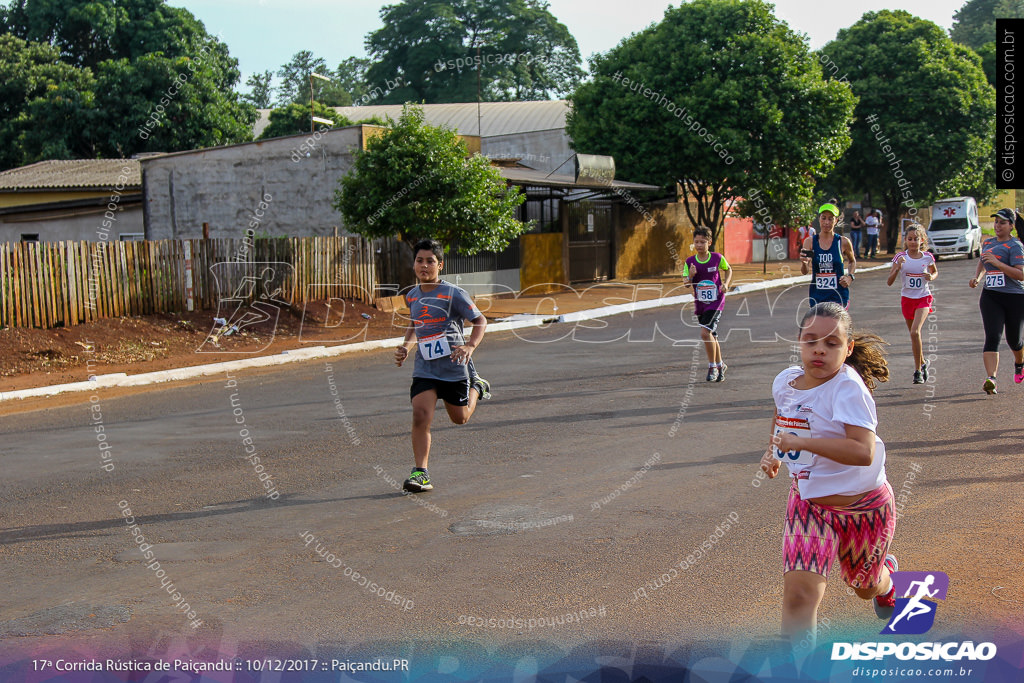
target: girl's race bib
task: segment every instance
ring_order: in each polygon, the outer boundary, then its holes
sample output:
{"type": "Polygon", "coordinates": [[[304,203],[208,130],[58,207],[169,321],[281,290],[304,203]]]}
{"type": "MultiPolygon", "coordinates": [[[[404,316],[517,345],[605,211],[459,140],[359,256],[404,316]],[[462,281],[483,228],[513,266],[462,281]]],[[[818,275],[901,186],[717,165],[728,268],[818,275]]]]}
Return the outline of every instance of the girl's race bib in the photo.
{"type": "Polygon", "coordinates": [[[418,340],[418,344],[420,353],[425,360],[432,360],[447,357],[451,355],[451,348],[445,332],[430,336],[418,340]]]}
{"type": "Polygon", "coordinates": [[[718,300],[718,289],[714,282],[705,279],[704,281],[698,282],[696,286],[696,300],[703,303],[712,303],[718,300]]]}
{"type": "MultiPolygon", "coordinates": [[[[810,438],[811,434],[809,423],[806,418],[794,418],[778,415],[775,422],[775,435],[786,433],[801,437],[810,438]]],[[[774,447],[775,457],[781,460],[785,464],[811,465],[813,453],[805,450],[780,451],[778,447],[774,447]]]]}
{"type": "Polygon", "coordinates": [[[907,289],[923,289],[925,280],[923,273],[905,273],[907,289]]]}

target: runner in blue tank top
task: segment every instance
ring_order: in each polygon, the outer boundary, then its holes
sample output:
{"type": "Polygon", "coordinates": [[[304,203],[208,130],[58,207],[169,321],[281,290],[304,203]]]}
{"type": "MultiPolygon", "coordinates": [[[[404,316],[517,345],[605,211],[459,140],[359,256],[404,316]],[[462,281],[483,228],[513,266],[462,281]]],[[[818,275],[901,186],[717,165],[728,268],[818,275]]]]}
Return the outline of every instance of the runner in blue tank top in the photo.
{"type": "Polygon", "coordinates": [[[848,308],[850,295],[849,287],[853,280],[856,267],[856,259],[850,240],[835,233],[840,211],[834,204],[823,204],[819,210],[820,234],[806,238],[803,242],[801,252],[801,274],[813,273],[809,291],[810,306],[825,302],[834,302],[848,308]]]}

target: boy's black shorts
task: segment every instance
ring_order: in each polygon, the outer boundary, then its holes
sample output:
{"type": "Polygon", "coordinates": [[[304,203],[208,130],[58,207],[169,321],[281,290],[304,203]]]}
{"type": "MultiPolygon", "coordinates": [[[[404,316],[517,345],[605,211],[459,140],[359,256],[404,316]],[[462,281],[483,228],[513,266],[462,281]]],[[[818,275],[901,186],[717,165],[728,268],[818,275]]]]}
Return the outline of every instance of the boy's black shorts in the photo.
{"type": "Polygon", "coordinates": [[[414,377],[410,391],[410,399],[426,391],[435,390],[438,397],[447,403],[458,406],[467,406],[469,401],[470,380],[447,381],[428,378],[414,377]]]}
{"type": "Polygon", "coordinates": [[[722,314],[722,310],[716,310],[714,311],[707,311],[698,315],[698,323],[703,327],[709,330],[713,336],[717,337],[717,328],[722,314]]]}

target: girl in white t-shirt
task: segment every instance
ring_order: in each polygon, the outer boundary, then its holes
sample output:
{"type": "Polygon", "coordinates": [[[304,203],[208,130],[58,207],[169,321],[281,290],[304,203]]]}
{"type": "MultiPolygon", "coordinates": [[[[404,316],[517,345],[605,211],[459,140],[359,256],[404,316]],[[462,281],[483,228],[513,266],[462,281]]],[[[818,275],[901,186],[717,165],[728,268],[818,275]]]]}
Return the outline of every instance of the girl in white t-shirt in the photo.
{"type": "Polygon", "coordinates": [[[908,228],[904,237],[905,251],[896,254],[887,281],[891,287],[902,272],[901,307],[910,335],[915,366],[913,384],[923,384],[928,378],[928,365],[924,357],[921,336],[921,329],[929,313],[934,312],[933,297],[928,283],[937,278],[937,269],[934,256],[926,251],[927,239],[924,228],[915,224],[908,228]]]}
{"type": "Polygon", "coordinates": [[[773,384],[776,413],[770,445],[761,458],[761,469],[772,479],[785,461],[792,479],[783,540],[784,570],[782,631],[794,640],[805,635],[814,640],[819,605],[823,597],[829,572],[838,557],[842,579],[864,600],[874,599],[876,613],[887,620],[895,605],[890,573],[897,570],[896,557],[887,553],[896,521],[892,490],[885,475],[885,446],[875,433],[877,421],[872,391],[876,381],[888,381],[888,370],[878,336],[854,333],[849,313],[840,305],[829,301],[813,306],[801,320],[799,335],[802,366],[793,366],[779,373],[773,384]]]}

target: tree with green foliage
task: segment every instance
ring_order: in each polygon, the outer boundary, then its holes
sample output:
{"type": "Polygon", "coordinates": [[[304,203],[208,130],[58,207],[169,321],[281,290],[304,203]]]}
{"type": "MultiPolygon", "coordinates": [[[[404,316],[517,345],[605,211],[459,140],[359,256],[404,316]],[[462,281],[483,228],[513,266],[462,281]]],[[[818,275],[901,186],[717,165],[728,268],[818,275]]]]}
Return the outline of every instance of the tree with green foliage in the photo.
{"type": "MultiPolygon", "coordinates": [[[[326,61],[322,58],[316,57],[309,50],[302,50],[295,54],[290,61],[279,69],[277,74],[281,79],[281,83],[278,88],[278,107],[293,103],[310,102],[311,73],[315,73],[328,78],[326,61]]],[[[316,80],[313,87],[321,85],[322,81],[316,80]]]]}
{"type": "Polygon", "coordinates": [[[332,205],[342,214],[347,229],[371,239],[400,235],[405,242],[430,236],[449,246],[458,243],[461,253],[474,254],[482,250],[501,251],[513,239],[527,230],[528,226],[516,219],[516,208],[526,199],[517,187],[508,187],[498,170],[482,155],[468,156],[465,144],[452,130],[425,125],[422,108],[407,105],[397,122],[391,120],[383,134],[370,138],[365,150],[356,150],[353,169],[341,180],[332,205]]]}
{"type": "MultiPolygon", "coordinates": [[[[695,0],[667,10],[661,22],[623,40],[617,47],[591,60],[593,79],[573,92],[566,128],[578,152],[612,155],[623,177],[671,188],[680,183],[691,221],[711,228],[716,239],[732,197],[759,192],[773,202],[773,222],[781,223],[784,216],[807,209],[816,177],[826,174],[849,144],[848,126],[855,102],[846,84],[823,80],[821,67],[802,38],[772,14],[772,6],[760,0],[695,0]]],[[[744,203],[742,207],[749,215],[754,207],[744,203]]]]}
{"type": "Polygon", "coordinates": [[[253,74],[247,79],[246,84],[250,89],[250,92],[241,95],[242,99],[258,109],[266,109],[272,107],[273,97],[273,72],[267,70],[260,74],[253,74]]]}
{"type": "Polygon", "coordinates": [[[903,11],[868,12],[856,24],[839,32],[836,39],[822,48],[821,53],[839,66],[859,99],[852,131],[853,143],[827,181],[845,195],[860,195],[867,191],[873,198],[884,197],[889,252],[893,254],[898,236],[900,208],[914,211],[943,196],[972,195],[982,204],[995,193],[994,158],[995,93],[984,74],[976,52],[951,40],[939,26],[903,11]]]}
{"type": "MultiPolygon", "coordinates": [[[[15,0],[0,10],[0,31],[27,42],[25,49],[36,50],[35,45],[46,45],[65,67],[67,86],[76,88],[76,97],[65,97],[57,108],[28,107],[26,100],[4,101],[7,108],[31,115],[22,125],[31,129],[38,138],[59,141],[73,133],[82,140],[62,147],[60,142],[41,146],[2,135],[0,143],[7,157],[23,164],[57,155],[126,157],[144,151],[175,151],[250,140],[256,108],[240,100],[233,88],[240,78],[236,61],[229,56],[227,46],[209,34],[187,10],[167,6],[163,0],[15,0]],[[59,116],[72,103],[88,111],[88,124],[82,124],[80,115],[59,116]]],[[[20,58],[6,50],[0,53],[0,70],[16,71],[20,58]]]]}
{"type": "Polygon", "coordinates": [[[370,92],[378,88],[386,90],[379,103],[400,103],[409,101],[435,103],[477,101],[478,88],[483,101],[537,100],[563,96],[579,82],[583,75],[578,47],[570,32],[549,12],[547,3],[540,0],[498,0],[488,3],[467,0],[439,3],[428,0],[404,0],[381,9],[382,28],[367,36],[367,49],[375,61],[366,73],[370,92]]]}
{"type": "MultiPolygon", "coordinates": [[[[283,107],[273,109],[269,114],[269,123],[258,138],[265,139],[312,132],[311,128],[319,128],[322,124],[314,124],[311,117],[309,104],[292,103],[283,107]]],[[[315,102],[315,115],[320,118],[328,119],[333,121],[333,127],[339,127],[352,125],[351,121],[326,105],[315,102]]]]}
{"type": "Polygon", "coordinates": [[[954,21],[950,33],[952,40],[978,51],[985,45],[994,41],[996,32],[995,18],[1024,18],[1024,0],[968,0],[954,15],[954,21]]]}
{"type": "Polygon", "coordinates": [[[95,82],[89,70],[76,68],[61,61],[59,51],[52,46],[30,43],[9,34],[0,34],[0,170],[7,169],[45,159],[70,159],[96,156],[97,142],[94,135],[94,98],[95,82]]]}

